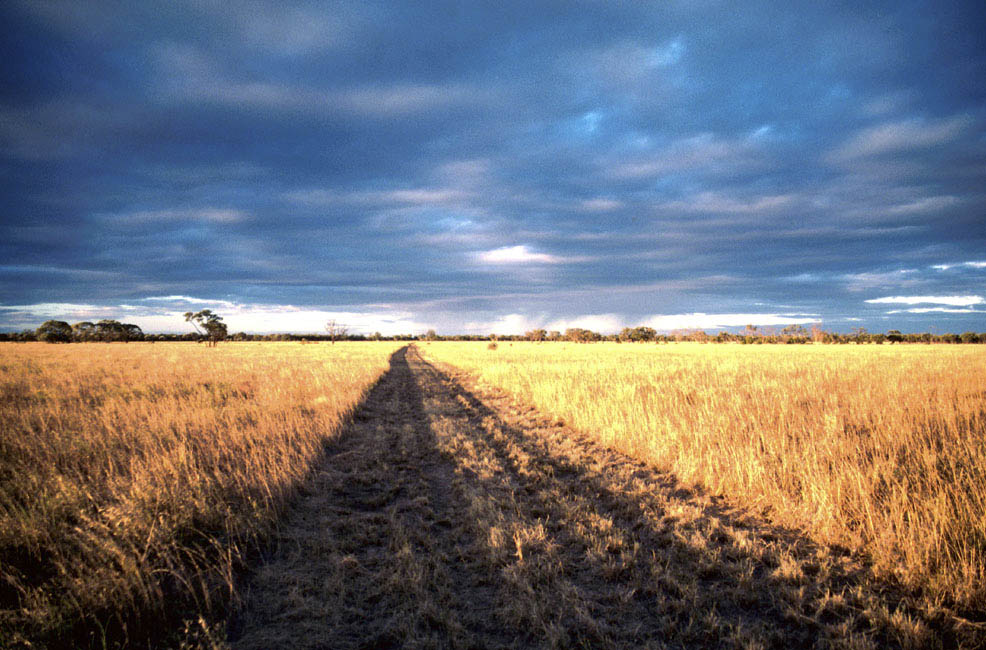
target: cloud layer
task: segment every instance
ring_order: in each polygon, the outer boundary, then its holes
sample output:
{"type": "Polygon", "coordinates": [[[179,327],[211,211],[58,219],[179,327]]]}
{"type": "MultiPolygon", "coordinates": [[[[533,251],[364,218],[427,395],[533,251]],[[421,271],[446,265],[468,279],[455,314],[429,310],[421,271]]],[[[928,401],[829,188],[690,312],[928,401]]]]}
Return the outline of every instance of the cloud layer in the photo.
{"type": "Polygon", "coordinates": [[[0,7],[7,45],[0,80],[0,330],[38,325],[30,319],[98,314],[125,318],[134,306],[154,329],[181,330],[163,308],[191,295],[255,329],[306,331],[326,314],[346,314],[362,327],[459,329],[595,322],[597,328],[653,323],[710,328],[816,320],[831,328],[986,330],[981,304],[960,301],[981,294],[986,274],[986,51],[982,2],[954,2],[945,7],[870,1],[839,12],[818,3],[754,3],[739,11],[725,3],[502,3],[275,2],[255,0],[230,6],[192,0],[139,3],[10,0],[0,7]]]}

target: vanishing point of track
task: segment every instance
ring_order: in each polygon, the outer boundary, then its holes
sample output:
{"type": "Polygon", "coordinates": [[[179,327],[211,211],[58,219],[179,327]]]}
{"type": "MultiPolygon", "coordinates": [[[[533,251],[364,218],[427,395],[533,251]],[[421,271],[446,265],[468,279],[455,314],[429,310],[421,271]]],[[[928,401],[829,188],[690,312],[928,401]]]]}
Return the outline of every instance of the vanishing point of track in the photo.
{"type": "Polygon", "coordinates": [[[779,529],[719,499],[683,487],[672,477],[591,442],[567,427],[495,391],[477,387],[468,374],[428,363],[414,346],[393,354],[390,371],[377,383],[322,461],[281,527],[266,559],[243,581],[243,608],[230,625],[234,648],[319,648],[740,647],[879,646],[894,640],[872,619],[873,605],[889,598],[868,587],[863,566],[849,554],[816,546],[795,531],[779,529]]]}

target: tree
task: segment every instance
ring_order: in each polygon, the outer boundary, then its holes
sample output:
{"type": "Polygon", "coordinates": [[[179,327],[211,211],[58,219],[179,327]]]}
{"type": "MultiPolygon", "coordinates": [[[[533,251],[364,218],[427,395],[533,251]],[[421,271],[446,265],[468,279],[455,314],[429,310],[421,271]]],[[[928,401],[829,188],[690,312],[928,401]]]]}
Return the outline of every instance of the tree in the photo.
{"type": "Polygon", "coordinates": [[[640,326],[632,329],[629,333],[630,340],[634,342],[648,342],[656,340],[657,336],[657,332],[652,328],[644,326],[640,326]]]}
{"type": "Polygon", "coordinates": [[[122,326],[124,332],[125,340],[144,340],[144,334],[138,325],[125,323],[122,326]]]}
{"type": "Polygon", "coordinates": [[[781,329],[781,335],[787,337],[804,338],[808,338],[810,334],[808,330],[803,326],[799,324],[791,324],[781,329]]]}
{"type": "Polygon", "coordinates": [[[228,332],[227,325],[222,322],[222,318],[207,308],[195,313],[189,311],[184,314],[185,320],[191,324],[199,334],[208,337],[208,344],[213,347],[221,340],[226,339],[228,332]]]}
{"type": "Polygon", "coordinates": [[[696,342],[707,342],[710,336],[703,330],[699,329],[695,329],[688,333],[687,338],[688,340],[696,342]]]}
{"type": "Polygon", "coordinates": [[[570,341],[574,342],[583,343],[594,341],[599,339],[599,335],[596,333],[590,330],[582,328],[568,328],[565,332],[565,338],[570,341]]]}
{"type": "Polygon", "coordinates": [[[337,338],[344,338],[348,332],[348,327],[345,326],[339,323],[334,319],[327,321],[325,329],[329,336],[332,343],[334,344],[337,338]]]}
{"type": "Polygon", "coordinates": [[[429,341],[433,341],[437,340],[438,336],[436,330],[430,329],[426,331],[425,340],[429,341]]]}
{"type": "Polygon", "coordinates": [[[126,333],[121,323],[115,320],[109,319],[103,319],[96,323],[96,335],[99,340],[104,341],[117,341],[125,339],[126,333]]]}
{"type": "Polygon", "coordinates": [[[542,329],[535,329],[528,332],[526,332],[525,336],[529,341],[540,342],[545,340],[548,335],[546,330],[542,329]]]}
{"type": "Polygon", "coordinates": [[[67,322],[56,320],[48,320],[41,325],[36,331],[37,340],[49,343],[67,343],[72,341],[72,328],[67,322]]]}
{"type": "Polygon", "coordinates": [[[87,341],[91,341],[96,339],[96,327],[92,322],[84,321],[72,325],[73,339],[80,342],[87,341]]]}

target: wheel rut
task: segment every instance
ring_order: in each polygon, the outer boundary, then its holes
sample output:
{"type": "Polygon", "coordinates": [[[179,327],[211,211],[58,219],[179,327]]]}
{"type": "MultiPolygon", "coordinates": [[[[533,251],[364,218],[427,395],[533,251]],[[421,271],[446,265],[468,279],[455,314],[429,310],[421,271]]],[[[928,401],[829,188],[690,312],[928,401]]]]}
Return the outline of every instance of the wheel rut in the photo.
{"type": "Polygon", "coordinates": [[[866,568],[855,557],[813,545],[797,532],[773,527],[713,497],[681,487],[673,478],[596,444],[501,393],[477,386],[471,377],[450,367],[431,364],[413,346],[394,353],[389,372],[378,382],[316,471],[279,531],[268,558],[240,586],[244,604],[230,625],[230,644],[236,648],[342,648],[793,647],[864,647],[895,645],[890,618],[911,616],[895,597],[874,600],[863,588],[866,568]]]}
{"type": "Polygon", "coordinates": [[[244,606],[231,625],[231,644],[237,648],[322,648],[475,647],[474,639],[487,639],[490,646],[509,647],[509,635],[489,622],[494,583],[486,567],[476,564],[474,545],[460,518],[464,508],[451,486],[452,462],[440,452],[423,406],[422,393],[407,360],[407,348],[392,356],[390,371],[377,383],[326,457],[277,534],[273,554],[242,586],[244,606]]]}

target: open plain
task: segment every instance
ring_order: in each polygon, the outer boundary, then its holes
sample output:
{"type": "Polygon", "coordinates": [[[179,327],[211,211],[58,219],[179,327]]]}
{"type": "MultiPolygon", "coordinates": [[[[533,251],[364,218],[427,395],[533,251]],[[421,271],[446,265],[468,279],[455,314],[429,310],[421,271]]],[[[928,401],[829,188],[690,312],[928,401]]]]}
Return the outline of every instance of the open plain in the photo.
{"type": "Polygon", "coordinates": [[[815,542],[801,529],[776,525],[731,500],[685,484],[672,475],[603,445],[501,390],[479,385],[471,374],[426,360],[442,343],[401,350],[391,359],[391,369],[364,402],[353,424],[336,442],[277,539],[277,550],[243,587],[246,604],[233,626],[233,647],[743,647],[974,647],[984,639],[981,624],[955,615],[876,575],[868,554],[815,542]]]}
{"type": "MultiPolygon", "coordinates": [[[[783,450],[794,458],[807,458],[794,433],[808,431],[814,402],[801,405],[800,419],[777,403],[793,398],[775,376],[791,362],[804,379],[822,372],[857,382],[878,367],[919,380],[937,376],[925,414],[954,425],[950,440],[982,440],[982,412],[961,401],[962,419],[946,408],[943,396],[981,392],[981,352],[939,347],[866,352],[803,346],[742,351],[736,346],[487,345],[446,343],[286,345],[225,344],[209,351],[193,345],[95,345],[4,348],[4,516],[2,641],[13,648],[91,646],[253,648],[843,647],[980,647],[986,640],[977,576],[948,588],[941,576],[908,565],[904,554],[887,561],[866,534],[842,538],[797,513],[811,509],[786,493],[758,494],[730,481],[728,465],[751,461],[738,436],[719,448],[720,459],[698,456],[691,465],[712,464],[720,482],[687,471],[689,464],[654,456],[643,433],[623,444],[612,434],[643,408],[665,425],[647,424],[646,435],[681,447],[683,434],[666,423],[689,412],[739,417],[725,401],[710,405],[696,383],[703,375],[767,434],[780,423],[790,427],[783,450]],[[87,402],[58,378],[88,357],[87,402]],[[570,411],[574,389],[588,391],[581,404],[598,419],[580,422],[570,411]],[[179,398],[162,422],[149,415],[153,398],[179,398]],[[640,377],[668,382],[647,402],[640,377]],[[88,611],[66,598],[65,585],[80,585],[75,599],[92,598],[88,611]],[[24,475],[35,477],[37,500],[24,486],[24,475]],[[743,376],[750,391],[740,392],[732,376],[743,376]],[[554,393],[536,383],[548,373],[554,393]],[[626,394],[629,370],[639,375],[626,394]],[[147,474],[146,464],[171,472],[147,474]],[[768,405],[786,415],[771,420],[768,405]]],[[[950,503],[973,509],[983,496],[974,484],[957,482],[950,503]]],[[[972,555],[982,552],[981,515],[960,529],[964,546],[972,555]]],[[[844,435],[861,416],[838,390],[820,405],[840,404],[844,435]]],[[[935,466],[974,462],[941,443],[935,466]]],[[[703,453],[703,428],[692,422],[693,454],[703,453]]],[[[892,404],[884,404],[885,422],[899,424],[892,404]]],[[[910,385],[885,381],[885,391],[910,385]]],[[[754,473],[770,476],[766,462],[754,473]]]]}

